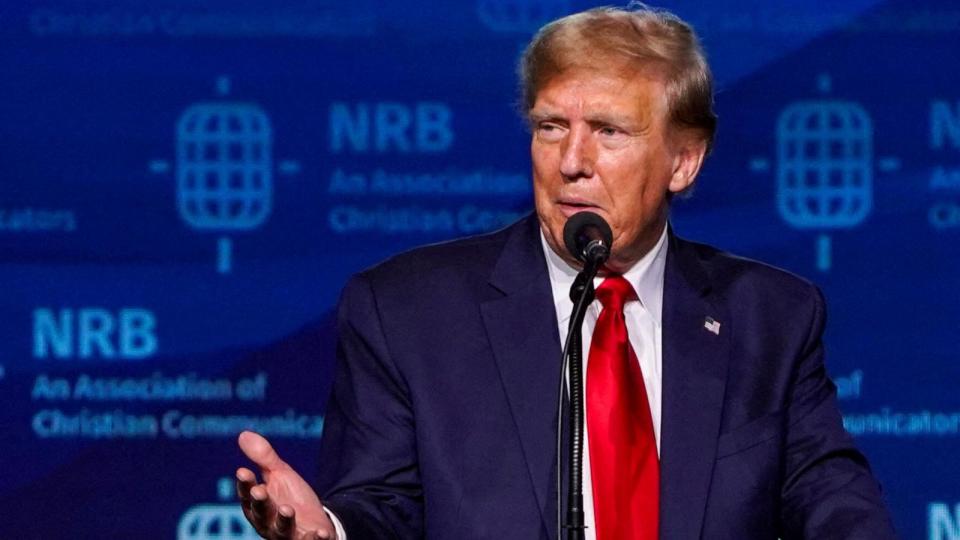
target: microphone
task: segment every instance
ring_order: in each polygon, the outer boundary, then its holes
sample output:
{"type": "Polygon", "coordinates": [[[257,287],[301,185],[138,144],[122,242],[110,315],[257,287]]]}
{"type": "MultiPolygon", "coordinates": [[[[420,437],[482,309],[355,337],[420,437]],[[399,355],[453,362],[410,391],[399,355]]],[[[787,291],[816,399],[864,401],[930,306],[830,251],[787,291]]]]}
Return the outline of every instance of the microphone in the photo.
{"type": "Polygon", "coordinates": [[[567,336],[562,353],[562,366],[558,391],[557,442],[557,499],[558,539],[567,531],[566,540],[580,540],[584,539],[583,476],[584,407],[583,392],[582,327],[586,310],[594,297],[593,281],[603,263],[609,258],[612,241],[612,232],[608,224],[597,214],[585,211],[576,213],[567,220],[563,232],[565,249],[585,265],[575,280],[570,293],[574,305],[567,336]],[[569,388],[570,426],[569,452],[567,517],[565,523],[561,517],[562,456],[564,388],[569,388]],[[564,384],[569,371],[569,385],[564,384]]]}
{"type": "Polygon", "coordinates": [[[612,232],[610,227],[603,218],[593,212],[583,211],[575,214],[569,218],[564,227],[563,236],[566,249],[578,260],[595,268],[599,268],[610,256],[610,248],[612,244],[612,232]]]}

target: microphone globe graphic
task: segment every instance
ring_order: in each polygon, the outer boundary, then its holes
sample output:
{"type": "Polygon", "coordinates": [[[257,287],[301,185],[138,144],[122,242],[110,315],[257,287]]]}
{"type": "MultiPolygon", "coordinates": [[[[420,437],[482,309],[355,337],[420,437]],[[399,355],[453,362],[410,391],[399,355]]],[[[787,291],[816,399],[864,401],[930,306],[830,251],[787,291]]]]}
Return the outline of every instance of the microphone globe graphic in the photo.
{"type": "Polygon", "coordinates": [[[235,489],[231,478],[221,478],[217,485],[219,503],[203,503],[192,506],[182,515],[178,522],[176,540],[255,540],[261,538],[247,521],[240,505],[235,498],[235,489]]]}
{"type": "MultiPolygon", "coordinates": [[[[270,214],[272,201],[272,131],[269,119],[262,109],[256,105],[247,103],[211,102],[194,104],[184,111],[177,124],[177,204],[180,216],[188,225],[196,229],[226,232],[253,229],[262,224],[270,214]]],[[[217,269],[222,273],[230,272],[232,244],[229,237],[223,235],[218,241],[217,269]]]]}
{"type": "Polygon", "coordinates": [[[177,540],[256,540],[261,538],[248,523],[239,504],[235,502],[228,504],[204,504],[195,506],[182,516],[178,524],[177,535],[177,540]]]}
{"type": "Polygon", "coordinates": [[[796,228],[821,230],[817,242],[817,268],[822,271],[830,270],[831,262],[831,240],[825,230],[855,227],[864,220],[872,209],[873,181],[873,130],[870,117],[862,107],[855,103],[840,101],[807,101],[791,104],[781,114],[777,123],[778,155],[777,188],[777,207],[782,218],[796,228]]]}

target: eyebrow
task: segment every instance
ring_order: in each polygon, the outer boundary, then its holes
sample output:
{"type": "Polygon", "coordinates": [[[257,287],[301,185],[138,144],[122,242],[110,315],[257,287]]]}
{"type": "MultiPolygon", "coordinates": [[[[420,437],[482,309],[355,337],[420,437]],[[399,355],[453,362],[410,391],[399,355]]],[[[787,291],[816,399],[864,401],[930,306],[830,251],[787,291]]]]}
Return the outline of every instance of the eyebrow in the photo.
{"type": "Polygon", "coordinates": [[[623,115],[599,113],[591,115],[586,118],[586,121],[592,125],[605,124],[616,126],[638,128],[640,123],[635,120],[623,115]]]}
{"type": "Polygon", "coordinates": [[[539,112],[531,110],[527,115],[527,119],[530,124],[535,123],[543,121],[551,121],[564,120],[564,118],[561,114],[550,111],[539,112]]]}
{"type": "MultiPolygon", "coordinates": [[[[646,116],[634,119],[627,115],[612,113],[599,112],[587,116],[584,120],[592,127],[611,126],[622,129],[631,134],[641,134],[647,132],[650,126],[650,119],[646,116]]],[[[554,122],[565,125],[569,124],[568,119],[562,114],[549,109],[541,111],[529,111],[527,117],[528,125],[532,130],[539,122],[554,122]]]]}
{"type": "MultiPolygon", "coordinates": [[[[633,119],[625,115],[621,115],[612,113],[597,113],[586,116],[585,121],[592,125],[600,125],[607,124],[615,126],[628,127],[639,130],[647,123],[640,119],[633,119]]],[[[531,110],[527,115],[527,120],[531,123],[535,123],[543,121],[567,121],[566,117],[559,113],[550,110],[544,111],[537,111],[531,110]]]]}

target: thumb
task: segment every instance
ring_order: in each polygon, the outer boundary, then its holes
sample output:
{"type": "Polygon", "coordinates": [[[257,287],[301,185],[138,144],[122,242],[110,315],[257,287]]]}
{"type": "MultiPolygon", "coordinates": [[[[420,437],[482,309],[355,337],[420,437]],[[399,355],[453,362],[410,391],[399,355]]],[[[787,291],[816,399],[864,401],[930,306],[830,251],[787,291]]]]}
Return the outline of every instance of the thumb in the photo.
{"type": "Polygon", "coordinates": [[[272,471],[287,465],[279,456],[266,438],[252,431],[243,431],[238,438],[238,443],[240,448],[246,456],[264,471],[272,471]]]}

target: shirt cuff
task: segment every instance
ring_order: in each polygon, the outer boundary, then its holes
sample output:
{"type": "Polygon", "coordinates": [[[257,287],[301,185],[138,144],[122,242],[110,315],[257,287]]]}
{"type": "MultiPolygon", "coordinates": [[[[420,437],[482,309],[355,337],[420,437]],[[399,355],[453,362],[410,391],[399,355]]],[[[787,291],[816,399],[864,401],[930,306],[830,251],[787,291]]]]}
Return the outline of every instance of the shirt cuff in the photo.
{"type": "Polygon", "coordinates": [[[331,511],[325,507],[323,508],[327,515],[330,519],[334,526],[337,540],[347,540],[347,535],[339,518],[331,511]]]}

